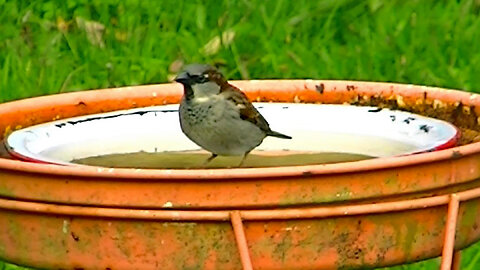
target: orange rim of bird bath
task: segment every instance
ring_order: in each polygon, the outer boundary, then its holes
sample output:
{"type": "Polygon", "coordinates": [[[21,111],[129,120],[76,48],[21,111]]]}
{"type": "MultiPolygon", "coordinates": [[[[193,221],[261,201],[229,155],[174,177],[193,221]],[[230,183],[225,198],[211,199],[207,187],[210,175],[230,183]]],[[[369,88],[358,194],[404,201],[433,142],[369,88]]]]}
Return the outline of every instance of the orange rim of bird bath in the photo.
{"type": "MultiPolygon", "coordinates": [[[[466,203],[480,198],[480,186],[476,181],[480,176],[480,131],[479,119],[480,113],[480,96],[464,92],[430,87],[387,83],[303,80],[267,80],[263,81],[232,81],[254,101],[309,103],[322,103],[366,105],[405,110],[449,121],[462,130],[459,146],[443,150],[406,156],[392,157],[334,164],[257,168],[180,170],[114,169],[86,166],[66,166],[27,162],[0,157],[0,209],[10,212],[41,214],[57,216],[93,217],[107,220],[114,219],[151,220],[176,222],[193,221],[231,222],[234,237],[243,269],[251,269],[262,259],[253,259],[249,239],[253,232],[247,233],[245,222],[339,218],[402,212],[434,208],[446,213],[442,239],[443,244],[441,269],[459,269],[459,250],[480,239],[480,230],[475,229],[467,233],[458,227],[459,213],[463,202],[463,212],[468,211],[466,203]],[[454,247],[459,229],[467,240],[454,247]],[[109,192],[95,198],[94,191],[107,188],[109,192]],[[323,186],[323,191],[305,190],[307,186],[323,186]],[[137,195],[151,202],[145,203],[129,198],[137,195]],[[335,190],[335,186],[342,186],[351,185],[349,190],[335,190]],[[187,192],[183,195],[176,192],[180,184],[187,192]],[[157,192],[167,189],[172,199],[157,192]],[[301,199],[287,193],[303,192],[301,199]],[[251,199],[254,194],[267,201],[251,199]],[[328,181],[336,182],[328,186],[328,181]],[[227,194],[219,194],[229,189],[227,194]]],[[[40,97],[0,104],[0,131],[3,139],[14,130],[58,119],[138,107],[178,103],[183,92],[178,84],[163,84],[71,93],[40,97]]],[[[4,239],[0,230],[0,242],[4,239]]]]}

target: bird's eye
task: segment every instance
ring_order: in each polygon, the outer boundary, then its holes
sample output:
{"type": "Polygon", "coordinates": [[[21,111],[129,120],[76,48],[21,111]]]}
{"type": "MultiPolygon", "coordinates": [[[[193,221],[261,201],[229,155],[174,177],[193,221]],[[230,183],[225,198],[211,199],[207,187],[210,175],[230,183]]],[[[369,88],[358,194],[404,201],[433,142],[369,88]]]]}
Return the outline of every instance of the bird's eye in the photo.
{"type": "Polygon", "coordinates": [[[195,76],[195,82],[198,83],[204,83],[208,81],[208,75],[204,74],[205,75],[201,75],[195,76]]]}

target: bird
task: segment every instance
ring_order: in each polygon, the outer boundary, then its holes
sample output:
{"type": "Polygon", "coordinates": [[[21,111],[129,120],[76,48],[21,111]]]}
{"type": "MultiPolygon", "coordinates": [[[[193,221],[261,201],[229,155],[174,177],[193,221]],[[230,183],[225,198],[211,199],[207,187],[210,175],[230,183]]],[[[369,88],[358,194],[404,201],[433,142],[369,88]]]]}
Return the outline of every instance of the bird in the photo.
{"type": "Polygon", "coordinates": [[[210,157],[205,161],[205,166],[218,156],[243,156],[239,166],[240,168],[248,154],[261,143],[268,136],[284,139],[292,139],[292,137],[272,130],[265,119],[252,104],[240,89],[230,84],[216,68],[207,64],[189,64],[176,76],[175,81],[183,85],[184,92],[179,107],[179,119],[182,132],[197,145],[211,153],[210,157]]]}

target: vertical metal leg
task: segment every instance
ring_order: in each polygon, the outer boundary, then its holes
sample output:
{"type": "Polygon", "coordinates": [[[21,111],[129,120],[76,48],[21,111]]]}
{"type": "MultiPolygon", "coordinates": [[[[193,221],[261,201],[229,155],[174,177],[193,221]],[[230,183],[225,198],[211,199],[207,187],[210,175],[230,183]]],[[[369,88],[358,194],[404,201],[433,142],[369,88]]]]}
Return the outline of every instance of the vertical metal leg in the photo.
{"type": "Polygon", "coordinates": [[[455,251],[453,255],[452,270],[460,270],[461,258],[461,251],[455,251]]]}
{"type": "Polygon", "coordinates": [[[230,215],[231,215],[231,222],[233,227],[237,245],[240,255],[243,268],[243,270],[253,270],[245,235],[242,221],[241,216],[239,211],[232,211],[230,215]]]}
{"type": "MultiPolygon", "coordinates": [[[[455,236],[459,205],[459,199],[457,194],[451,194],[450,200],[448,205],[448,209],[446,226],[445,231],[443,248],[441,266],[441,270],[450,270],[455,262],[453,258],[454,252],[455,236]]],[[[456,263],[457,265],[460,263],[456,263]]]]}

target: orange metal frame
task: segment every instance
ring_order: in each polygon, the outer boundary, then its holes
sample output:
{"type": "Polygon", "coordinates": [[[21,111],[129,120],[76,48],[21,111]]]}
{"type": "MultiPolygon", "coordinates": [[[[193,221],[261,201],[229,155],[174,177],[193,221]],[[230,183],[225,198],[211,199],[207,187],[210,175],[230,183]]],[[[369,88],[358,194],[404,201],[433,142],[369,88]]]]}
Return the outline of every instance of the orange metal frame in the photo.
{"type": "Polygon", "coordinates": [[[113,208],[96,208],[62,205],[51,205],[33,202],[26,202],[4,199],[0,199],[0,208],[36,212],[42,212],[47,211],[53,214],[64,214],[84,216],[101,216],[106,217],[162,220],[181,221],[231,221],[242,264],[244,270],[252,270],[253,268],[249,253],[248,245],[244,231],[243,220],[275,220],[317,218],[381,213],[417,209],[448,205],[447,220],[445,228],[441,266],[441,270],[460,269],[460,251],[454,251],[455,233],[459,207],[459,203],[480,197],[480,187],[470,190],[444,195],[408,200],[351,205],[302,208],[259,210],[194,210],[190,211],[184,210],[157,210],[131,211],[127,209],[113,208]]]}

